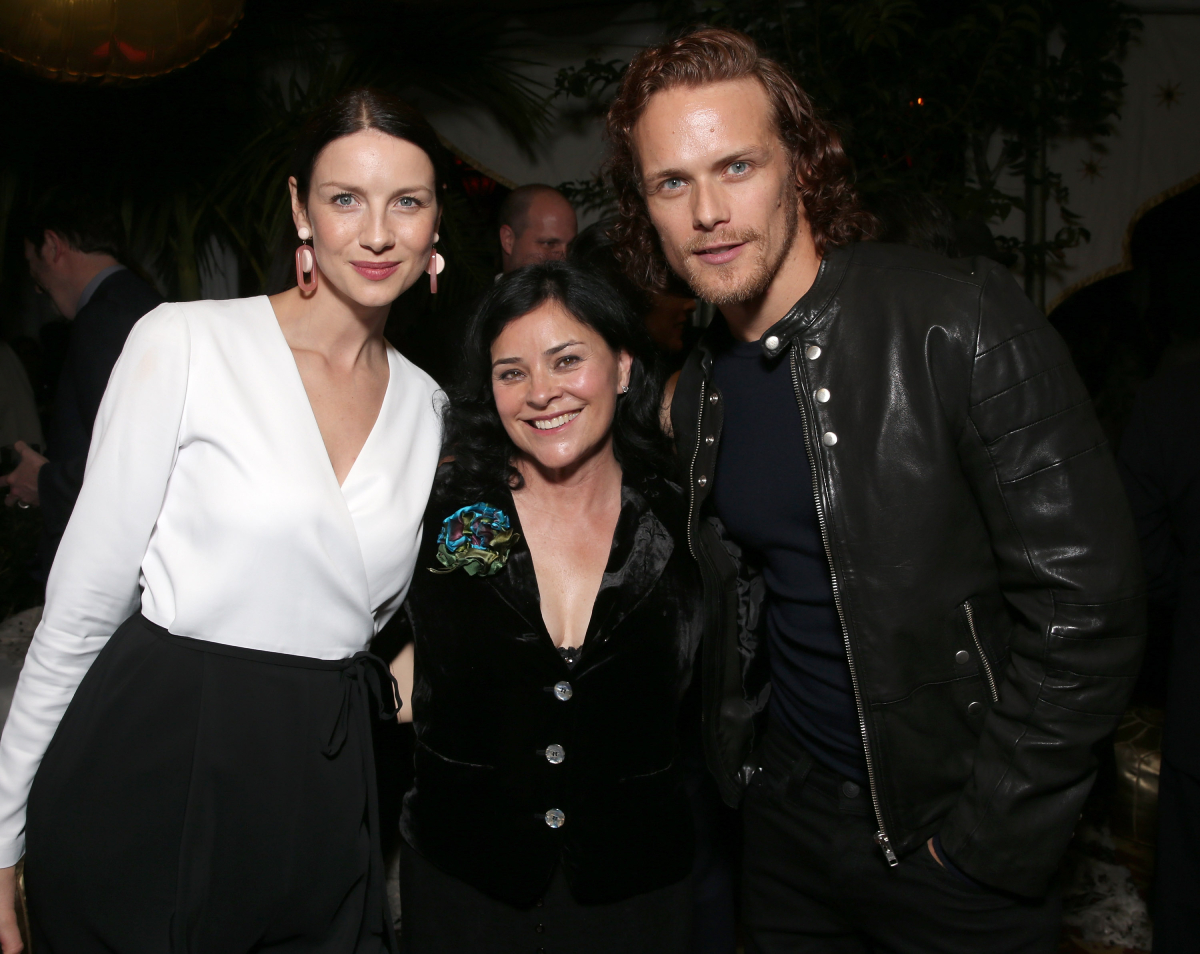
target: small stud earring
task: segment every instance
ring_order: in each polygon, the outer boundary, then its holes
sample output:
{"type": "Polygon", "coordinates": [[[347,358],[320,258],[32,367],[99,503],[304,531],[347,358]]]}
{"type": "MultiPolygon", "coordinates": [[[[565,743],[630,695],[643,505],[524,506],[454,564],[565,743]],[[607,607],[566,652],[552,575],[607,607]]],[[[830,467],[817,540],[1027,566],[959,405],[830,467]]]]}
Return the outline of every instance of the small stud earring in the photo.
{"type": "Polygon", "coordinates": [[[622,394],[626,394],[628,393],[630,389],[629,385],[623,385],[621,391],[622,394]]]}

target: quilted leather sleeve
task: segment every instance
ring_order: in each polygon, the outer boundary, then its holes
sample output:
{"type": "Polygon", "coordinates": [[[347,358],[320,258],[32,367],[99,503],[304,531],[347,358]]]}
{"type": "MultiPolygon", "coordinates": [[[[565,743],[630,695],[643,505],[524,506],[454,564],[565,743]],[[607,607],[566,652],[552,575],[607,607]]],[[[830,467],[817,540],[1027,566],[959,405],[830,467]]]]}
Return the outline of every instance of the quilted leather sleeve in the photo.
{"type": "Polygon", "coordinates": [[[1042,894],[1073,831],[1096,770],[1091,747],[1114,728],[1132,688],[1144,645],[1144,591],[1137,541],[1124,492],[1103,433],[1063,341],[1007,274],[995,267],[981,288],[963,462],[987,521],[1002,590],[1011,612],[1010,653],[998,686],[999,698],[984,722],[971,778],[939,834],[953,862],[982,882],[1026,896],[1042,894]]]}

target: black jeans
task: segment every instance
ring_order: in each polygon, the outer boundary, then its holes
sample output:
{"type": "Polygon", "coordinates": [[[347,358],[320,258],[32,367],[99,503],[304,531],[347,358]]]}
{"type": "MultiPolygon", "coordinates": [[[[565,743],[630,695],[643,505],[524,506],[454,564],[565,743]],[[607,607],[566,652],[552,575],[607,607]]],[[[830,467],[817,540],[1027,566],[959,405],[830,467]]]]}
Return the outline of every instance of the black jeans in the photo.
{"type": "Polygon", "coordinates": [[[756,774],[744,801],[743,924],[746,954],[1046,954],[1056,951],[1061,922],[1061,901],[1057,892],[1038,900],[1022,899],[983,887],[942,868],[924,846],[891,868],[874,842],[875,825],[868,790],[822,767],[787,734],[772,728],[763,746],[761,770],[756,774]]]}

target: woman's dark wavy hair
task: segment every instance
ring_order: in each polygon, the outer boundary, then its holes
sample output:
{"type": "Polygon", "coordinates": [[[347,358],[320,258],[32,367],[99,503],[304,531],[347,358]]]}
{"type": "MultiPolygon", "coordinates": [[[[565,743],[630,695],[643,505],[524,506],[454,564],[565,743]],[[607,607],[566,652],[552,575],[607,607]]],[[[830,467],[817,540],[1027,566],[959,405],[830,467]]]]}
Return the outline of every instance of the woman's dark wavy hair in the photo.
{"type": "Polygon", "coordinates": [[[697,87],[719,82],[753,78],[761,84],[767,94],[781,138],[790,155],[798,192],[819,255],[827,248],[873,237],[878,226],[873,216],[863,208],[853,185],[853,168],[835,128],[821,116],[808,95],[778,63],[762,55],[750,36],[725,28],[699,28],[669,42],[643,50],[630,63],[607,117],[606,134],[612,151],[604,169],[617,197],[618,217],[611,231],[617,255],[632,279],[645,288],[664,290],[671,274],[647,210],[632,133],[654,93],[679,87],[697,87]]]}
{"type": "Polygon", "coordinates": [[[550,261],[520,269],[498,280],[470,318],[465,333],[458,379],[447,389],[450,397],[445,413],[445,456],[453,460],[439,472],[437,493],[440,498],[453,497],[465,505],[507,488],[518,489],[523,483],[513,463],[517,450],[505,430],[495,406],[492,388],[492,345],[509,323],[552,300],[601,336],[613,351],[627,350],[633,359],[628,392],[618,397],[613,424],[613,449],[627,480],[636,483],[657,476],[673,477],[675,466],[672,446],[659,424],[663,387],[652,344],[643,324],[616,288],[598,273],[567,262],[550,261]]]}
{"type": "Polygon", "coordinates": [[[335,140],[363,130],[372,129],[411,143],[426,153],[434,167],[436,185],[435,198],[439,205],[443,202],[442,191],[447,188],[449,164],[447,155],[436,132],[420,112],[389,92],[369,87],[358,87],[340,94],[319,110],[308,120],[293,152],[290,165],[291,174],[296,178],[298,194],[306,201],[311,187],[311,177],[317,158],[325,147],[335,140]]]}

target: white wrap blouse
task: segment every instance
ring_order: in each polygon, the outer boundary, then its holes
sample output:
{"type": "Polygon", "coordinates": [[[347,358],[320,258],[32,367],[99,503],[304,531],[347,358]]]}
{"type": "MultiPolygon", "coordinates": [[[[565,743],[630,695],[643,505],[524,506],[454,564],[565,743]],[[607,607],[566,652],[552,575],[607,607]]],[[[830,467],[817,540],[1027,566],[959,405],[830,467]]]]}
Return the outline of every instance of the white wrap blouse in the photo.
{"type": "Polygon", "coordinates": [[[439,457],[441,395],[432,379],[388,346],[389,381],[377,420],[344,482],[339,487],[296,364],[267,297],[161,305],[136,324],[115,367],[96,419],[85,480],[48,581],[45,612],[27,656],[0,743],[0,867],[14,864],[24,852],[25,803],[40,761],[83,676],[118,626],[135,611],[174,634],[248,648],[328,659],[346,658],[363,649],[403,601],[414,569],[423,514],[439,457]]]}

